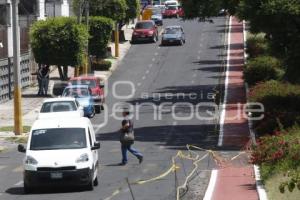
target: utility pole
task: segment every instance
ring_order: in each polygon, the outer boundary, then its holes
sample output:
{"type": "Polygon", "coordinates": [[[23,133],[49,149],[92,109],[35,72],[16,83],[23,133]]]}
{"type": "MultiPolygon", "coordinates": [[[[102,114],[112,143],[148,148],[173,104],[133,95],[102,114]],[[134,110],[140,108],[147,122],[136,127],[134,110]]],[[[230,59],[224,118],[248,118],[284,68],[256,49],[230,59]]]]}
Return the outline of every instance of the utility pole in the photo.
{"type": "MultiPolygon", "coordinates": [[[[85,5],[85,13],[86,27],[89,32],[89,0],[86,0],[85,5]]],[[[85,75],[87,75],[90,71],[90,62],[89,51],[88,40],[87,42],[87,46],[86,44],[87,51],[86,49],[87,56],[87,60],[85,68],[85,75]]]]}
{"type": "Polygon", "coordinates": [[[14,129],[15,135],[21,135],[23,131],[22,120],[22,110],[21,105],[22,101],[21,92],[21,87],[20,66],[20,40],[19,23],[18,8],[19,0],[11,0],[12,6],[12,11],[13,39],[13,52],[14,80],[14,129]]]}
{"type": "Polygon", "coordinates": [[[118,22],[116,22],[115,25],[115,36],[114,34],[115,42],[115,57],[119,57],[119,29],[118,22]]]}

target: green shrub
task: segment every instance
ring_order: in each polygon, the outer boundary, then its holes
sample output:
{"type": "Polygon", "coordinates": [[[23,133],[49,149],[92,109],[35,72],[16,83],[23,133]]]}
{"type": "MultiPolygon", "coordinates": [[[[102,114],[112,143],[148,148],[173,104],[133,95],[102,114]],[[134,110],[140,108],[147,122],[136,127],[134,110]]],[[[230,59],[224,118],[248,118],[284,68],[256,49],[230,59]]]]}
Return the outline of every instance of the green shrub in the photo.
{"type": "Polygon", "coordinates": [[[106,54],[108,44],[111,37],[111,35],[113,27],[113,22],[111,19],[104,17],[96,16],[98,17],[91,17],[89,23],[90,24],[89,31],[90,36],[89,41],[89,51],[90,55],[96,56],[98,58],[104,58],[106,54]]]}
{"type": "Polygon", "coordinates": [[[269,56],[261,56],[254,58],[249,60],[249,61],[244,67],[244,77],[245,81],[251,85],[253,85],[259,82],[271,80],[278,80],[282,78],[284,74],[284,72],[281,68],[281,62],[277,59],[273,57],[269,56]]]}
{"type": "Polygon", "coordinates": [[[107,71],[111,68],[112,64],[112,62],[108,60],[102,60],[98,61],[94,61],[92,64],[92,69],[96,71],[107,71]]]}
{"type": "Polygon", "coordinates": [[[250,35],[247,39],[247,47],[246,51],[249,57],[252,58],[256,57],[260,55],[268,55],[270,50],[270,46],[268,41],[265,39],[265,35],[263,34],[259,34],[255,35],[250,35]]]}
{"type": "Polygon", "coordinates": [[[300,122],[300,85],[293,85],[288,83],[284,83],[276,81],[269,81],[258,84],[251,89],[249,95],[249,102],[258,102],[264,105],[265,113],[265,118],[259,121],[254,121],[254,127],[258,134],[270,134],[276,130],[285,129],[290,127],[300,122]]]}
{"type": "Polygon", "coordinates": [[[52,65],[65,66],[77,66],[82,64],[84,58],[85,50],[88,38],[88,33],[86,28],[84,25],[78,24],[74,18],[64,17],[57,17],[53,18],[49,18],[46,20],[41,20],[34,23],[31,28],[30,33],[30,38],[31,46],[35,59],[37,63],[52,65]]]}

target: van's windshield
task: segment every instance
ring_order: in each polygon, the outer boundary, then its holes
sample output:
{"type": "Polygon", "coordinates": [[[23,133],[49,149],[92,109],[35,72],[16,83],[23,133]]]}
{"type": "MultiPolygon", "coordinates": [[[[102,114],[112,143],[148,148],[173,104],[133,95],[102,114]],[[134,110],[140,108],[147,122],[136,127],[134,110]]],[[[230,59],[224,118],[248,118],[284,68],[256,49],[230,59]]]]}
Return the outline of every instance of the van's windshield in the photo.
{"type": "Polygon", "coordinates": [[[66,149],[77,149],[86,148],[87,146],[85,130],[84,128],[54,128],[52,129],[43,129],[33,130],[32,133],[30,146],[30,150],[45,150],[66,149]]]}

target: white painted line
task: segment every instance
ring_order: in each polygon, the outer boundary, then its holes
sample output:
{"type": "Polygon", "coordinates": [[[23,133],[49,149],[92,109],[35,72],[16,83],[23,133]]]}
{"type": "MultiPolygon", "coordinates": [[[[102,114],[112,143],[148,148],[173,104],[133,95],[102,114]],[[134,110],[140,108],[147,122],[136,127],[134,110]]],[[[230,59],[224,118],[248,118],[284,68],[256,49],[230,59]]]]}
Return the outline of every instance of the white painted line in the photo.
{"type": "Polygon", "coordinates": [[[141,83],[137,83],[137,86],[141,86],[141,83]]]}
{"type": "Polygon", "coordinates": [[[18,186],[23,185],[23,181],[20,181],[15,184],[14,185],[14,186],[18,186]]]}
{"type": "Polygon", "coordinates": [[[0,166],[0,170],[1,170],[7,167],[8,166],[2,165],[0,166]]]}
{"type": "Polygon", "coordinates": [[[160,45],[159,47],[158,45],[157,49],[161,49],[160,45]]]}
{"type": "Polygon", "coordinates": [[[23,170],[23,166],[21,166],[23,165],[19,166],[14,169],[13,168],[13,172],[22,172],[23,170]]]}
{"type": "Polygon", "coordinates": [[[193,80],[192,79],[191,84],[194,84],[196,82],[193,80]]]}
{"type": "Polygon", "coordinates": [[[165,30],[163,29],[162,29],[159,33],[160,36],[163,32],[165,30]]]}
{"type": "Polygon", "coordinates": [[[152,58],[152,62],[156,61],[155,60],[155,58],[152,58]]]}
{"type": "Polygon", "coordinates": [[[260,166],[254,165],[254,169],[256,184],[256,188],[259,196],[259,200],[268,200],[266,192],[263,184],[262,183],[260,176],[260,172],[259,167],[260,166]]]}
{"type": "Polygon", "coordinates": [[[201,51],[199,49],[198,54],[201,54],[201,51]]]}
{"type": "Polygon", "coordinates": [[[199,56],[197,56],[197,58],[199,61],[201,57],[199,56]]]}
{"type": "Polygon", "coordinates": [[[171,124],[174,126],[175,126],[179,123],[176,121],[175,121],[171,124]]]}
{"type": "Polygon", "coordinates": [[[150,69],[152,66],[153,68],[153,64],[149,64],[150,69]]]}
{"type": "Polygon", "coordinates": [[[232,18],[230,15],[229,22],[228,40],[227,58],[226,72],[225,83],[225,88],[223,104],[221,106],[220,126],[219,137],[218,142],[218,146],[222,146],[223,145],[224,129],[224,125],[226,112],[226,108],[228,92],[229,77],[230,61],[230,50],[231,36],[231,32],[232,18]]]}
{"type": "Polygon", "coordinates": [[[155,55],[156,56],[159,54],[156,52],[155,55]]]}
{"type": "Polygon", "coordinates": [[[201,47],[204,45],[201,43],[198,45],[201,47]]]}
{"type": "Polygon", "coordinates": [[[211,200],[212,198],[213,193],[217,178],[218,171],[215,169],[211,171],[211,175],[208,187],[205,193],[205,195],[203,199],[204,200],[211,200]]]}
{"type": "Polygon", "coordinates": [[[146,76],[143,76],[142,79],[145,80],[146,78],[146,76]]]}
{"type": "Polygon", "coordinates": [[[197,74],[193,74],[193,77],[197,77],[197,74]]]}
{"type": "Polygon", "coordinates": [[[148,70],[147,69],[146,74],[149,74],[150,71],[148,70]]]}

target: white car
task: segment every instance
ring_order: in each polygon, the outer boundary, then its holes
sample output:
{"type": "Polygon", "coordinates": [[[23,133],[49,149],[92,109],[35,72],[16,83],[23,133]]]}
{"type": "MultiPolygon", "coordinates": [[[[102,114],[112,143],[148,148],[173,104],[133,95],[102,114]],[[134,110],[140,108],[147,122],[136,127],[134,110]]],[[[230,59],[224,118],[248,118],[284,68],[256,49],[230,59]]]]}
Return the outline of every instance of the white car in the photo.
{"type": "Polygon", "coordinates": [[[79,104],[75,98],[71,97],[62,97],[58,98],[53,98],[45,100],[43,103],[38,116],[38,119],[64,117],[83,117],[84,115],[83,107],[79,105],[79,104]]]}
{"type": "Polygon", "coordinates": [[[179,6],[179,4],[177,0],[168,0],[164,2],[164,4],[166,7],[169,6],[179,6]]]}
{"type": "Polygon", "coordinates": [[[72,186],[82,186],[89,190],[93,190],[94,186],[98,184],[97,174],[99,165],[98,154],[98,150],[100,147],[100,143],[96,141],[96,139],[92,124],[88,118],[82,117],[81,118],[63,119],[43,119],[37,120],[33,125],[28,139],[27,148],[20,144],[17,151],[26,153],[23,163],[24,167],[24,192],[28,193],[37,187],[46,186],[63,186],[67,185],[72,186]]]}

